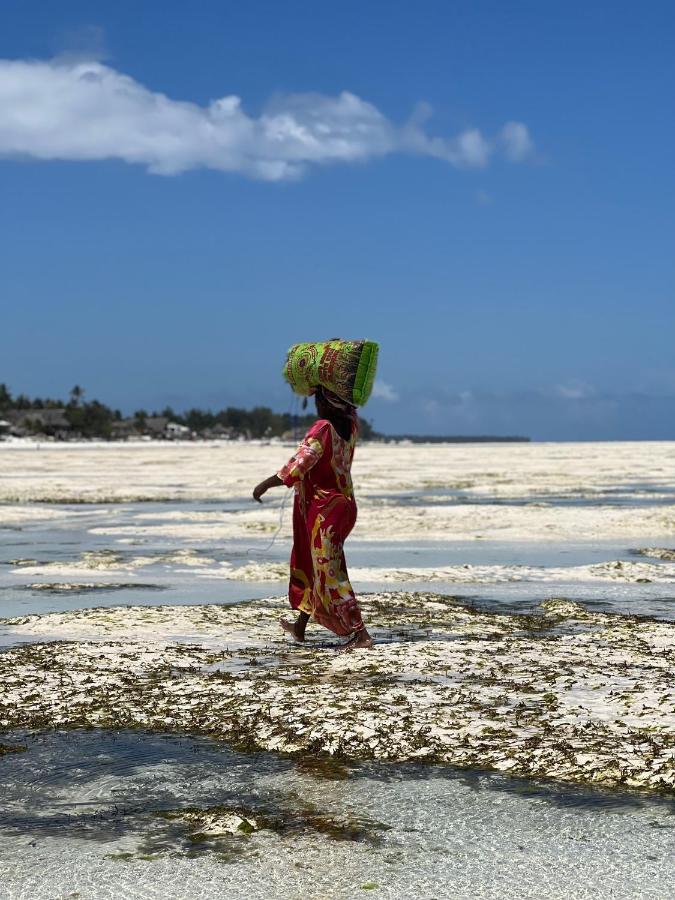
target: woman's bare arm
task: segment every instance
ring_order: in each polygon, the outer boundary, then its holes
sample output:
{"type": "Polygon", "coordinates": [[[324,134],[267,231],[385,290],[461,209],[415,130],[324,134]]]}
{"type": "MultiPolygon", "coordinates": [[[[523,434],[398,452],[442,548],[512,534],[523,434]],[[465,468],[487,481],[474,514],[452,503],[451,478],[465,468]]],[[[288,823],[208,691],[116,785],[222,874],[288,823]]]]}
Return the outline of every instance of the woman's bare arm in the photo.
{"type": "Polygon", "coordinates": [[[270,488],[283,485],[283,481],[275,474],[258,484],[253,491],[253,497],[257,502],[262,502],[262,497],[266,492],[270,488]]]}

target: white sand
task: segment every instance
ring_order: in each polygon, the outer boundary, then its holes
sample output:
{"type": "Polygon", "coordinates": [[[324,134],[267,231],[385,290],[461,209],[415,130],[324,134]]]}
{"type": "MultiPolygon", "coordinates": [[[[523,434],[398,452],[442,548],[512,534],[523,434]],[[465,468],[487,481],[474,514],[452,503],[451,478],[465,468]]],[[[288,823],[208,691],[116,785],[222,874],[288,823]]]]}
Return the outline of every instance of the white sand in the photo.
{"type": "MultiPolygon", "coordinates": [[[[667,494],[675,485],[675,443],[574,444],[424,445],[408,446],[365,444],[357,449],[354,477],[359,503],[359,517],[353,538],[384,541],[417,539],[566,540],[633,536],[675,536],[675,494],[667,494]],[[403,503],[407,492],[440,488],[462,492],[463,499],[480,500],[484,506],[460,501],[440,506],[434,493],[403,503]],[[618,490],[638,499],[672,496],[674,502],[655,506],[603,505],[603,500],[618,490]],[[597,499],[597,506],[547,506],[548,498],[597,499]],[[528,499],[532,505],[492,505],[488,499],[528,499]]],[[[249,499],[254,483],[277,469],[293,451],[291,445],[236,442],[222,444],[50,445],[34,451],[0,443],[0,464],[3,468],[0,501],[23,504],[19,507],[0,506],[0,526],[57,517],[49,506],[27,506],[32,501],[94,503],[142,500],[249,499]]],[[[274,534],[279,522],[278,502],[286,489],[277,489],[261,507],[254,503],[239,510],[137,512],[132,525],[97,525],[92,532],[122,541],[137,538],[170,538],[193,543],[274,534]]],[[[285,516],[281,536],[290,536],[290,515],[285,516]]],[[[65,512],[70,518],[90,514],[85,509],[65,512]]]]}
{"type": "MultiPolygon", "coordinates": [[[[675,443],[627,442],[623,443],[392,445],[365,443],[357,448],[353,475],[360,495],[440,488],[461,489],[482,497],[509,498],[531,496],[545,500],[548,495],[593,496],[610,489],[634,490],[637,482],[657,491],[675,486],[675,443]]],[[[63,444],[41,445],[39,450],[0,443],[3,477],[0,487],[0,500],[18,502],[76,497],[76,500],[221,498],[249,495],[255,482],[278,469],[294,449],[292,444],[249,442],[227,442],[220,444],[63,444]]]]}

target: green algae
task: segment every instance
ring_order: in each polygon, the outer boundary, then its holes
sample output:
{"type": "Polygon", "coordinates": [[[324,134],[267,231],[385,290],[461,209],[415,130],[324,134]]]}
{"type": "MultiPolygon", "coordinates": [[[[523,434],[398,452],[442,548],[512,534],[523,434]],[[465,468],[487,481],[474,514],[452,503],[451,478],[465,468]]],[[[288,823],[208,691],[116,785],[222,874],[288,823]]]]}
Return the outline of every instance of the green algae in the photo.
{"type": "Polygon", "coordinates": [[[26,752],[28,750],[27,746],[23,745],[15,745],[0,743],[0,757],[6,754],[26,752]]]}
{"type": "Polygon", "coordinates": [[[131,582],[127,583],[119,582],[101,582],[97,583],[93,582],[80,583],[72,582],[39,582],[18,586],[20,590],[58,595],[66,593],[101,593],[130,590],[139,591],[165,591],[165,586],[156,584],[131,582]]]}
{"type": "Polygon", "coordinates": [[[351,772],[350,766],[346,760],[326,754],[311,755],[304,753],[293,757],[297,773],[315,778],[330,781],[341,781],[349,779],[351,772]]]}
{"type": "Polygon", "coordinates": [[[389,826],[366,817],[356,817],[336,816],[318,809],[316,805],[296,797],[296,803],[280,805],[268,801],[251,808],[234,805],[214,805],[207,807],[185,807],[155,812],[153,817],[180,825],[185,831],[187,841],[192,844],[211,844],[238,837],[246,837],[260,831],[270,831],[282,837],[289,837],[306,833],[313,833],[338,842],[364,842],[379,845],[383,831],[389,830],[389,826]]]}

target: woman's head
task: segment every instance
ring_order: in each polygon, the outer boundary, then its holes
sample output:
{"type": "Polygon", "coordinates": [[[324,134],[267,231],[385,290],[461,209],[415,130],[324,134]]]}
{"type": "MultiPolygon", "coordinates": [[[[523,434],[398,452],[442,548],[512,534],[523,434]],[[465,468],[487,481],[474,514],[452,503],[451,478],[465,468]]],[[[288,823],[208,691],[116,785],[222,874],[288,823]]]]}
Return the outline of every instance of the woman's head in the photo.
{"type": "Polygon", "coordinates": [[[352,425],[356,415],[356,410],[354,406],[343,400],[335,394],[322,386],[318,386],[315,393],[315,400],[317,412],[320,418],[324,418],[331,422],[342,437],[348,439],[351,433],[352,425]]]}
{"type": "Polygon", "coordinates": [[[335,412],[341,415],[352,416],[355,411],[355,407],[332,392],[323,386],[319,385],[314,393],[317,411],[321,415],[327,412],[335,412]]]}

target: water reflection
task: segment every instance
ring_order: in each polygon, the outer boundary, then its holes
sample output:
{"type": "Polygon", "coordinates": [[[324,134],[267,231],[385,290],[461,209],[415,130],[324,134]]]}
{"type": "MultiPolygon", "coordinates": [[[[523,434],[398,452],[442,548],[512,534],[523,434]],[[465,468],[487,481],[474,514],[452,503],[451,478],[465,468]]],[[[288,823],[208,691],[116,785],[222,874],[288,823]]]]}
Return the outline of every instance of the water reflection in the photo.
{"type": "Polygon", "coordinates": [[[83,879],[96,887],[84,897],[169,897],[348,898],[372,882],[389,898],[560,897],[640,897],[646,878],[654,896],[668,896],[675,822],[675,804],[672,799],[527,781],[483,772],[463,772],[444,766],[351,762],[316,756],[292,758],[262,753],[238,753],[211,739],[150,734],[88,731],[6,735],[3,740],[24,742],[27,752],[3,755],[0,770],[0,844],[8,896],[19,898],[47,897],[55,876],[65,889],[80,890],[83,879]],[[235,811],[255,825],[232,834],[213,829],[235,811]],[[219,867],[225,861],[233,874],[225,892],[219,867]],[[137,868],[153,861],[152,872],[137,868]]]}

